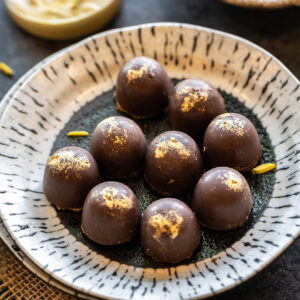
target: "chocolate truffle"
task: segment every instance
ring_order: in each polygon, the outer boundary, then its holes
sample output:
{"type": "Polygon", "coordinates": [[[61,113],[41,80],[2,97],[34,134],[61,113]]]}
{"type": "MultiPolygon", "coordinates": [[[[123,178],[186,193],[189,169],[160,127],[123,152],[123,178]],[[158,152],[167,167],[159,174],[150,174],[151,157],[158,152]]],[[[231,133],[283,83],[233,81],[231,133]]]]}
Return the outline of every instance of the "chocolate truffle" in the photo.
{"type": "Polygon", "coordinates": [[[81,210],[85,199],[89,191],[96,185],[101,182],[101,176],[96,162],[92,155],[87,151],[79,147],[71,146],[69,147],[61,148],[50,157],[45,168],[43,188],[46,198],[59,209],[67,209],[75,211],[81,210]]]}
{"type": "Polygon", "coordinates": [[[203,152],[208,162],[212,167],[221,166],[228,166],[242,172],[251,170],[260,160],[262,152],[259,138],[255,128],[249,119],[237,113],[226,113],[216,117],[209,125],[204,135],[203,152]]]}
{"type": "Polygon", "coordinates": [[[108,181],[100,184],[93,188],[89,193],[84,204],[82,215],[82,230],[87,237],[97,243],[104,245],[112,245],[124,243],[130,241],[137,233],[141,216],[140,208],[135,195],[131,189],[125,185],[118,182],[108,181]]]}
{"type": "Polygon", "coordinates": [[[115,96],[116,103],[119,110],[128,114],[129,114],[135,118],[145,118],[150,117],[162,112],[168,105],[168,101],[175,93],[174,87],[164,68],[156,61],[148,57],[136,57],[125,64],[118,76],[116,87],[115,96]]]}
{"type": "Polygon", "coordinates": [[[222,97],[216,89],[206,81],[199,79],[187,79],[178,83],[175,88],[176,92],[175,97],[170,98],[169,109],[169,121],[172,129],[182,131],[192,136],[193,138],[198,139],[202,138],[206,128],[212,119],[225,112],[224,101],[222,97]]]}
{"type": "Polygon", "coordinates": [[[170,195],[175,193],[179,193],[192,190],[200,177],[203,171],[201,154],[196,143],[191,137],[184,133],[177,131],[168,131],[159,135],[153,140],[149,146],[146,157],[145,177],[151,187],[158,193],[164,195],[170,195]]]}
{"type": "Polygon", "coordinates": [[[146,254],[152,257],[155,261],[162,262],[176,263],[191,257],[196,247],[199,245],[201,233],[197,220],[193,212],[186,204],[179,200],[172,198],[163,198],[152,203],[146,210],[142,218],[141,225],[141,239],[144,250],[146,254]]]}
{"type": "Polygon", "coordinates": [[[249,186],[242,174],[232,168],[224,167],[220,167],[209,170],[202,176],[196,186],[194,193],[192,204],[192,208],[196,213],[203,225],[211,229],[218,230],[228,230],[236,228],[243,225],[248,218],[252,207],[252,199],[249,186]]]}
{"type": "Polygon", "coordinates": [[[116,116],[114,117],[110,117],[100,122],[94,131],[92,136],[90,150],[97,161],[101,170],[109,178],[121,178],[132,177],[138,174],[143,168],[145,156],[147,148],[145,137],[139,126],[133,121],[124,117],[116,116]]]}

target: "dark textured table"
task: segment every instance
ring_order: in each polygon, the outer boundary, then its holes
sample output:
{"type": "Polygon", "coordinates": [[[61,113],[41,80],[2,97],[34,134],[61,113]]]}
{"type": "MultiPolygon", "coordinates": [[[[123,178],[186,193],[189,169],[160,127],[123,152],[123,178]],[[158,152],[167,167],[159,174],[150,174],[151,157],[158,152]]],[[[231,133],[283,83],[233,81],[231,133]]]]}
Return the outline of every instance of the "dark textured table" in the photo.
{"type": "MultiPolygon", "coordinates": [[[[299,78],[300,70],[300,8],[293,8],[271,11],[249,10],[230,6],[215,0],[125,0],[118,15],[105,29],[158,21],[168,21],[190,23],[205,26],[235,34],[245,38],[263,47],[274,55],[280,60],[299,78]]],[[[291,247],[265,269],[253,278],[232,290],[213,298],[214,300],[229,299],[258,299],[269,300],[300,299],[300,238],[291,247]]],[[[15,71],[15,76],[10,78],[0,75],[0,99],[21,75],[39,61],[56,51],[73,43],[75,41],[61,42],[48,41],[36,38],[20,30],[11,20],[6,13],[2,0],[0,6],[0,61],[6,61],[15,71]]]]}

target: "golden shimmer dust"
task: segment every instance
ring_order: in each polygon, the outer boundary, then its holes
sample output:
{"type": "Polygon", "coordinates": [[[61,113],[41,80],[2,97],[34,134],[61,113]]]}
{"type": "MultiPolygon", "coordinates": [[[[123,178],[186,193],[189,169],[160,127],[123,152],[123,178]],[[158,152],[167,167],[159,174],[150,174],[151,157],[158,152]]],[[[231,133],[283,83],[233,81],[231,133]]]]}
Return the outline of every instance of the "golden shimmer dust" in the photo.
{"type": "Polygon", "coordinates": [[[75,177],[79,179],[82,177],[81,172],[89,168],[90,167],[90,163],[86,156],[84,155],[79,154],[75,154],[72,150],[64,150],[56,153],[50,157],[47,164],[50,169],[51,173],[54,174],[64,173],[65,175],[65,179],[69,179],[69,176],[75,177]]]}
{"type": "Polygon", "coordinates": [[[234,119],[233,119],[231,114],[229,113],[225,113],[220,115],[219,115],[217,119],[211,123],[213,125],[211,126],[216,126],[217,128],[227,132],[229,132],[237,136],[243,136],[245,132],[244,124],[242,120],[234,119]]]}
{"type": "MultiPolygon", "coordinates": [[[[149,71],[149,67],[146,65],[143,66],[139,69],[137,70],[131,69],[127,71],[127,78],[128,82],[135,80],[142,77],[145,73],[149,71]]],[[[154,74],[153,71],[152,73],[154,74]]]]}
{"type": "Polygon", "coordinates": [[[199,103],[204,102],[207,100],[208,96],[208,90],[199,90],[192,88],[194,87],[186,86],[178,93],[181,95],[186,94],[186,95],[182,104],[181,105],[181,111],[183,112],[187,112],[191,110],[192,108],[196,107],[197,110],[201,110],[202,112],[205,108],[204,107],[198,108],[195,106],[199,103]]]}
{"type": "Polygon", "coordinates": [[[185,159],[191,155],[190,151],[186,149],[186,147],[180,142],[173,137],[169,138],[171,139],[161,141],[157,146],[155,150],[155,158],[164,158],[167,153],[171,151],[175,151],[184,159],[185,159]]]}
{"type": "Polygon", "coordinates": [[[150,217],[149,219],[149,223],[155,230],[154,237],[155,239],[159,239],[162,234],[167,234],[170,238],[175,239],[178,235],[183,221],[183,217],[177,212],[174,210],[169,210],[166,215],[165,213],[164,215],[159,213],[150,217]]]}
{"type": "Polygon", "coordinates": [[[122,146],[126,144],[128,138],[128,134],[127,130],[121,127],[119,122],[114,118],[116,117],[109,117],[101,122],[98,126],[102,126],[102,132],[105,132],[106,136],[105,139],[104,144],[108,143],[112,143],[117,145],[118,146],[122,146]],[[104,131],[108,130],[107,131],[107,132],[104,131]]]}
{"type": "Polygon", "coordinates": [[[221,176],[219,173],[218,178],[222,180],[222,183],[226,185],[229,190],[233,190],[235,192],[242,192],[244,187],[242,177],[237,174],[236,173],[229,170],[227,172],[222,174],[221,176]]]}
{"type": "Polygon", "coordinates": [[[98,190],[94,190],[92,196],[93,197],[97,197],[101,196],[104,200],[103,204],[111,210],[118,209],[131,209],[133,204],[131,198],[124,194],[118,191],[115,187],[111,186],[106,187],[100,191],[98,190]]]}

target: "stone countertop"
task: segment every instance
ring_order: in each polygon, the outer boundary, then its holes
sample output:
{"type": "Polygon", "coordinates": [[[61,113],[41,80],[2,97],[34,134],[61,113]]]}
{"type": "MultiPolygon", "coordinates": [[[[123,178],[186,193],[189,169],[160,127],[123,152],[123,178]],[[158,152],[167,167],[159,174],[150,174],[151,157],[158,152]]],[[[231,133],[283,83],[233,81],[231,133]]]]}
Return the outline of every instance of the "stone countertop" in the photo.
{"type": "MultiPolygon", "coordinates": [[[[114,20],[103,29],[109,29],[144,23],[164,21],[188,23],[209,27],[241,36],[263,47],[284,63],[299,79],[300,75],[300,8],[292,8],[277,10],[252,10],[231,6],[216,0],[130,0],[124,0],[120,11],[114,20]]],[[[269,300],[300,299],[300,238],[291,246],[277,259],[257,275],[241,285],[227,292],[212,298],[214,300],[228,299],[263,300],[269,300]]],[[[17,27],[11,20],[6,12],[3,1],[0,1],[0,61],[6,62],[16,71],[13,78],[0,75],[0,100],[18,78],[38,62],[54,52],[67,46],[77,41],[48,41],[31,36],[17,27]]]]}

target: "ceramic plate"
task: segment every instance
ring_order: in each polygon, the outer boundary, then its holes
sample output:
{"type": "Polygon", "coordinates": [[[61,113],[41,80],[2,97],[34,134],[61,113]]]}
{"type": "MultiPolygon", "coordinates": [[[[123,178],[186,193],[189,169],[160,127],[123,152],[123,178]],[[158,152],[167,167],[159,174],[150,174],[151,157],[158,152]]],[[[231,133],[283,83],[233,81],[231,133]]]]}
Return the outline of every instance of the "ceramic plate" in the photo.
{"type": "MultiPolygon", "coordinates": [[[[51,277],[50,275],[39,268],[27,257],[15,243],[12,238],[7,231],[2,221],[0,215],[0,237],[7,247],[19,261],[21,263],[28,269],[35,274],[41,279],[46,282],[54,286],[60,290],[66,293],[82,298],[95,299],[94,297],[83,295],[76,291],[70,287],[64,285],[60,282],[51,277]]],[[[56,55],[59,55],[59,52],[54,55],[50,56],[35,66],[22,76],[8,92],[5,96],[1,101],[0,108],[0,120],[4,110],[16,91],[23,86],[24,81],[36,70],[42,66],[42,65],[47,63],[47,61],[56,55]]]]}
{"type": "Polygon", "coordinates": [[[230,4],[252,8],[261,8],[272,9],[281,8],[298,5],[300,4],[299,0],[221,0],[223,1],[230,4]]]}
{"type": "MultiPolygon", "coordinates": [[[[196,26],[170,23],[158,23],[115,30],[96,35],[68,48],[51,58],[30,75],[7,103],[0,122],[0,153],[1,157],[0,182],[0,202],[1,214],[5,227],[22,252],[36,265],[50,276],[64,285],[86,295],[122,299],[160,299],[164,297],[175,299],[199,298],[223,291],[238,284],[252,276],[281,253],[299,234],[300,221],[299,210],[299,179],[300,165],[299,82],[281,63],[265,51],[245,40],[231,35],[196,26]],[[117,247],[101,247],[89,241],[79,230],[80,213],[59,212],[47,202],[42,192],[42,182],[45,163],[49,155],[56,149],[67,144],[88,147],[89,139],[68,139],[65,133],[72,129],[87,129],[91,131],[104,117],[116,114],[113,101],[113,90],[117,74],[124,62],[137,55],[146,55],[158,59],[166,68],[172,78],[177,79],[192,77],[204,78],[219,88],[224,97],[228,111],[238,111],[248,116],[256,124],[264,149],[263,161],[277,160],[277,170],[258,178],[248,174],[247,179],[250,184],[254,199],[254,209],[246,225],[238,230],[222,233],[204,230],[201,243],[192,258],[177,265],[157,264],[143,254],[139,245],[138,237],[130,243],[117,247]]],[[[157,197],[149,189],[141,178],[125,182],[134,189],[143,208],[157,197]]],[[[163,115],[155,119],[139,122],[149,140],[160,131],[169,129],[163,115]]],[[[183,195],[184,200],[188,202],[190,195],[183,195]]]]}

